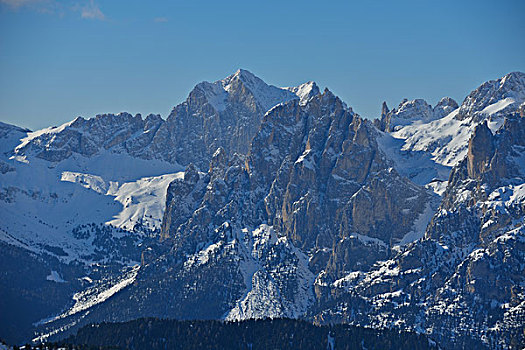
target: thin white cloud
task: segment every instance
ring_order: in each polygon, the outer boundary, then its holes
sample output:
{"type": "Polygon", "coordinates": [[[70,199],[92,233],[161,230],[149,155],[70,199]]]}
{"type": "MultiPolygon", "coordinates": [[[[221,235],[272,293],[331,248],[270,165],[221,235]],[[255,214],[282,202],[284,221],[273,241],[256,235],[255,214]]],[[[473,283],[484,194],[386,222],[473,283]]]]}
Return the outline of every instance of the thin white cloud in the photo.
{"type": "Polygon", "coordinates": [[[24,6],[38,4],[44,2],[41,0],[0,0],[0,4],[6,5],[12,8],[16,9],[24,6]]]}
{"type": "Polygon", "coordinates": [[[155,19],[154,17],[154,22],[160,23],[167,22],[168,22],[168,18],[166,17],[156,17],[155,19]]]}
{"type": "Polygon", "coordinates": [[[27,8],[38,12],[49,13],[55,13],[57,9],[58,5],[55,0],[0,0],[0,4],[6,6],[12,10],[17,10],[21,8],[27,8]]]}
{"type": "Polygon", "coordinates": [[[97,3],[93,0],[66,1],[62,0],[0,0],[0,5],[4,6],[13,11],[16,11],[22,8],[42,13],[60,15],[58,16],[63,16],[68,13],[79,13],[81,18],[95,20],[105,20],[106,17],[99,7],[97,3]]]}
{"type": "Polygon", "coordinates": [[[81,17],[85,19],[104,20],[105,16],[98,6],[93,0],[90,0],[86,5],[82,7],[81,13],[81,17]]]}

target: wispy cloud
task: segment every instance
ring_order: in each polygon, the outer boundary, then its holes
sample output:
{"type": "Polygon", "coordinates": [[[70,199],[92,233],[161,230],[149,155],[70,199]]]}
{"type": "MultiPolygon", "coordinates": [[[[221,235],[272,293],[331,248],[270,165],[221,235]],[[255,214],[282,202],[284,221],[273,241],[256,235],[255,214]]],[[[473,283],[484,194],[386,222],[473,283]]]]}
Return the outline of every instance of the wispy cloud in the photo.
{"type": "Polygon", "coordinates": [[[30,5],[38,4],[43,2],[43,0],[0,0],[0,3],[8,6],[14,9],[21,8],[19,7],[30,5]]]}
{"type": "Polygon", "coordinates": [[[168,22],[168,18],[166,17],[156,17],[155,19],[154,17],[154,22],[161,23],[168,22]]]}
{"type": "Polygon", "coordinates": [[[47,13],[53,13],[57,12],[59,5],[55,0],[0,0],[0,4],[5,6],[12,10],[17,10],[23,8],[27,8],[38,12],[47,13]]]}
{"type": "Polygon", "coordinates": [[[59,0],[0,0],[0,4],[14,11],[21,9],[26,9],[43,13],[52,14],[57,14],[62,16],[68,13],[67,12],[80,14],[80,17],[84,19],[97,20],[105,20],[106,16],[101,10],[97,3],[93,0],[81,0],[74,2],[70,2],[59,0]]]}
{"type": "Polygon", "coordinates": [[[105,16],[98,6],[94,1],[95,0],[90,0],[89,2],[82,7],[81,13],[81,17],[85,19],[101,20],[105,20],[105,16]]]}

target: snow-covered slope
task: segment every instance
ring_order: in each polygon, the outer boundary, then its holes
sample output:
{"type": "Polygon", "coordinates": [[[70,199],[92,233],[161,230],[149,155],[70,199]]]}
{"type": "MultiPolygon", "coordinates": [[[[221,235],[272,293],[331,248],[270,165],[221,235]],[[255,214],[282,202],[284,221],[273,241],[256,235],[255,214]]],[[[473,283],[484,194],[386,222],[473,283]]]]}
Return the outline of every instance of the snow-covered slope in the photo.
{"type": "MultiPolygon", "coordinates": [[[[80,226],[88,224],[109,225],[115,228],[142,234],[152,234],[160,229],[164,207],[166,190],[170,182],[181,174],[182,167],[158,160],[145,160],[125,154],[102,150],[90,157],[72,153],[67,159],[57,162],[51,162],[35,156],[31,153],[23,156],[18,155],[13,150],[24,146],[33,138],[50,132],[50,130],[30,133],[24,133],[16,128],[10,134],[11,146],[16,145],[15,138],[19,140],[17,146],[0,156],[0,161],[10,170],[0,175],[0,206],[1,210],[0,231],[0,240],[36,252],[46,252],[57,256],[64,261],[78,260],[88,262],[95,249],[92,239],[81,239],[75,237],[74,230],[80,226]]],[[[50,129],[54,132],[67,127],[69,123],[59,128],[50,129]]]]}
{"type": "Polygon", "coordinates": [[[494,133],[501,127],[505,115],[516,110],[520,104],[525,103],[525,73],[516,72],[508,74],[500,79],[487,82],[471,92],[459,108],[438,119],[429,121],[427,113],[420,113],[412,115],[409,121],[394,129],[391,136],[405,141],[401,149],[405,151],[426,152],[432,155],[432,159],[439,164],[451,167],[457,164],[466,156],[468,141],[475,127],[484,120],[488,120],[488,126],[494,133]]]}

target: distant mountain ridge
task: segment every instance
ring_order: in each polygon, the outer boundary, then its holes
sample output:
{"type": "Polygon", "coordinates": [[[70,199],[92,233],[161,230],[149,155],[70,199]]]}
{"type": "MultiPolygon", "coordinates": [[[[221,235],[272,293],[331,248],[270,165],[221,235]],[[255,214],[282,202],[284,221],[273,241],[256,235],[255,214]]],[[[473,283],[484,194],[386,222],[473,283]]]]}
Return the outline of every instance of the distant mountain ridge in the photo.
{"type": "Polygon", "coordinates": [[[208,160],[218,147],[222,147],[230,155],[236,152],[246,153],[251,139],[254,135],[265,112],[280,103],[295,99],[305,101],[319,92],[318,87],[312,82],[290,88],[280,88],[268,85],[248,71],[240,69],[233,75],[213,83],[204,82],[197,85],[190,93],[186,101],[175,107],[165,121],[158,115],[149,114],[144,120],[140,114],[133,116],[128,113],[98,115],[91,119],[77,118],[56,128],[48,128],[29,134],[15,150],[16,155],[34,154],[39,158],[54,162],[59,162],[68,158],[74,153],[89,157],[98,153],[103,149],[126,154],[143,159],[155,159],[185,166],[191,162],[198,164],[200,168],[206,169],[208,160]]]}
{"type": "Polygon", "coordinates": [[[65,281],[73,301],[61,296],[55,314],[33,319],[41,339],[66,335],[88,322],[125,321],[142,317],[243,320],[248,318],[303,317],[322,323],[341,322],[374,327],[391,327],[427,333],[448,348],[479,346],[518,348],[523,342],[523,307],[525,300],[523,228],[525,217],[525,78],[519,71],[479,86],[460,105],[445,97],[433,108],[423,99],[405,100],[391,112],[384,103],[381,119],[370,121],[362,118],[326,88],[322,93],[313,81],[289,89],[270,86],[248,71],[241,70],[222,80],[197,84],[185,102],[176,106],[165,121],[160,116],[102,115],[89,119],[78,118],[59,127],[33,132],[0,124],[0,205],[4,211],[0,232],[2,251],[14,258],[26,251],[43,261],[52,279],[35,274],[30,281],[59,289],[65,281]]]}

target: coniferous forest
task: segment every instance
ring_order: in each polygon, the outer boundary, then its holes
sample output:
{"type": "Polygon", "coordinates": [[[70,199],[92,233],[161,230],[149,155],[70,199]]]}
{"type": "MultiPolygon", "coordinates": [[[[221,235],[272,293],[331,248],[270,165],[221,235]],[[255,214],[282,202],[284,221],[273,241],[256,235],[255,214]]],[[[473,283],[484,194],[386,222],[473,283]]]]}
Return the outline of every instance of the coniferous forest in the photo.
{"type": "Polygon", "coordinates": [[[203,321],[182,321],[151,318],[144,318],[122,323],[105,323],[89,325],[82,328],[74,335],[59,343],[48,344],[49,348],[62,347],[73,349],[235,349],[384,349],[438,349],[437,344],[426,336],[414,333],[391,330],[380,330],[346,325],[318,326],[302,320],[282,319],[248,320],[240,322],[224,322],[211,320],[203,321]]]}

